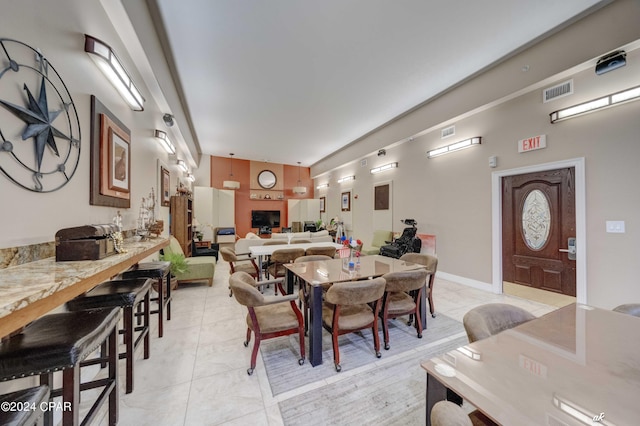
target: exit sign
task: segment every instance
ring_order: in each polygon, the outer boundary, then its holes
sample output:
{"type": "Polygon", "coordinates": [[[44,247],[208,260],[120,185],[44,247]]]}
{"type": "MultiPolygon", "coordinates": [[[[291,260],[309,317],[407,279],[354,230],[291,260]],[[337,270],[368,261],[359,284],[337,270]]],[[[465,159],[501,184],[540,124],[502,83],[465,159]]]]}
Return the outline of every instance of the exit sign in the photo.
{"type": "Polygon", "coordinates": [[[546,135],[538,135],[518,141],[518,152],[521,153],[546,148],[546,135]]]}

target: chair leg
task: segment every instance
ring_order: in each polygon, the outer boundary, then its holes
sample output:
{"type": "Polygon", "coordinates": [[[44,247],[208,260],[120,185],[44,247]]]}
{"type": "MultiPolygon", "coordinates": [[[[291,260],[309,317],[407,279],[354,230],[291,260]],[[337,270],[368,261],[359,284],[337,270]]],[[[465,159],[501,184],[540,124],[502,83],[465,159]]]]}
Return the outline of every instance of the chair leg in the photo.
{"type": "MultiPolygon", "coordinates": [[[[51,389],[53,389],[53,372],[40,375],[40,385],[47,385],[51,389]]],[[[44,415],[44,426],[54,426],[53,419],[53,414],[54,410],[45,410],[44,415]]],[[[54,401],[51,396],[48,402],[54,401]]]]}
{"type": "Polygon", "coordinates": [[[109,379],[113,381],[115,384],[109,395],[109,412],[108,417],[110,426],[114,426],[117,424],[119,415],[118,408],[119,397],[118,396],[118,383],[117,379],[118,375],[118,362],[119,358],[117,340],[118,331],[116,326],[112,331],[108,338],[109,379]]]}
{"type": "Polygon", "coordinates": [[[429,291],[428,298],[430,313],[433,318],[435,318],[436,315],[435,314],[434,303],[432,297],[432,291],[429,291]]]}
{"type": "Polygon", "coordinates": [[[378,325],[377,316],[378,315],[374,316],[374,321],[372,329],[372,331],[374,339],[374,345],[375,349],[376,357],[379,358],[381,357],[380,348],[380,342],[378,330],[378,325]]]}
{"type": "Polygon", "coordinates": [[[158,301],[157,299],[158,307],[158,336],[159,338],[163,337],[163,330],[164,308],[164,299],[165,295],[163,286],[164,282],[163,276],[157,280],[158,286],[158,301]]]}
{"type": "Polygon", "coordinates": [[[247,347],[250,342],[251,338],[251,329],[249,328],[247,328],[246,339],[244,343],[244,346],[247,347]]]}
{"type": "MultiPolygon", "coordinates": [[[[144,359],[148,359],[150,355],[150,294],[150,290],[146,294],[143,302],[144,306],[143,324],[143,328],[142,332],[145,333],[143,345],[144,359]]],[[[160,286],[160,292],[162,289],[160,286]]]]}
{"type": "Polygon", "coordinates": [[[124,307],[123,323],[124,331],[125,349],[126,371],[126,393],[128,394],[133,391],[133,373],[134,351],[134,320],[133,307],[124,307]]]}
{"type": "Polygon", "coordinates": [[[339,372],[341,371],[340,360],[340,356],[338,342],[338,331],[336,330],[332,330],[332,337],[333,351],[334,363],[336,371],[339,372]]]}
{"type": "Polygon", "coordinates": [[[70,410],[63,410],[63,425],[70,425],[75,426],[79,425],[79,416],[80,386],[80,364],[76,363],[73,367],[63,370],[62,400],[65,407],[70,407],[70,410]]]}
{"type": "Polygon", "coordinates": [[[261,337],[259,333],[256,333],[255,338],[255,340],[252,352],[251,359],[251,366],[247,371],[248,375],[252,375],[256,365],[257,356],[261,340],[261,337]]]}

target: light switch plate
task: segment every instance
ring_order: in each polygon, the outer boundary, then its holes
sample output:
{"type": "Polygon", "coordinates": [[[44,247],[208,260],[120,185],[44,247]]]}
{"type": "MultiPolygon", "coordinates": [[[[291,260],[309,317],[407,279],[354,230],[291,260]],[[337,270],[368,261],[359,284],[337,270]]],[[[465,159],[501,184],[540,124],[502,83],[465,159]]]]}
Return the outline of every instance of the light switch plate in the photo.
{"type": "Polygon", "coordinates": [[[623,221],[606,221],[606,232],[609,233],[625,233],[625,222],[623,221]]]}

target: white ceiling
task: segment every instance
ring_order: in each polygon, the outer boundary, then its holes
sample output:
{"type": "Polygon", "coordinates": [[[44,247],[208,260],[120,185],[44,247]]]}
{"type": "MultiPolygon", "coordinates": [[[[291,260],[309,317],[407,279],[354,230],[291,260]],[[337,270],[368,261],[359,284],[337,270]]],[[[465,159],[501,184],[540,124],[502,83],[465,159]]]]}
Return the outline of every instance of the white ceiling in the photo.
{"type": "MultiPolygon", "coordinates": [[[[156,0],[163,22],[196,138],[203,154],[226,156],[233,151],[238,158],[309,166],[401,114],[492,64],[600,2],[596,0],[315,0],[156,0]]],[[[381,141],[383,145],[397,141],[381,141]]]]}

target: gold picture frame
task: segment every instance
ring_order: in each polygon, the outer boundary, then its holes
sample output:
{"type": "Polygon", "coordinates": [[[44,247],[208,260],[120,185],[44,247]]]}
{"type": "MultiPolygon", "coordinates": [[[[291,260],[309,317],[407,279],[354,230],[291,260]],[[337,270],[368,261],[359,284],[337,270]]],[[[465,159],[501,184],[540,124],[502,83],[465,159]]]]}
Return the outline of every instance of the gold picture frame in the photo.
{"type": "Polygon", "coordinates": [[[161,176],[160,175],[161,181],[161,189],[160,194],[161,206],[170,206],[170,174],[169,170],[164,167],[165,166],[160,166],[161,176]]]}

